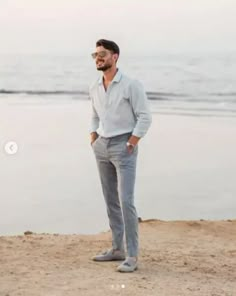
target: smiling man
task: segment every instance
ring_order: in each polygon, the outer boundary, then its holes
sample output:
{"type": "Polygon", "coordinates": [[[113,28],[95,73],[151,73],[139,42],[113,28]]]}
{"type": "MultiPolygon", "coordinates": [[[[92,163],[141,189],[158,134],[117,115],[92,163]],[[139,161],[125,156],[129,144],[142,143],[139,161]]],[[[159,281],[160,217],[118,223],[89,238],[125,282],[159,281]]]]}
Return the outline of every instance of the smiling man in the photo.
{"type": "Polygon", "coordinates": [[[126,76],[117,68],[117,62],[120,52],[118,45],[114,42],[109,40],[101,39],[96,42],[96,50],[92,55],[96,63],[97,70],[102,71],[103,75],[94,83],[90,86],[90,96],[92,104],[92,113],[90,133],[91,137],[91,143],[96,159],[101,183],[106,205],[109,222],[112,233],[112,248],[104,252],[93,257],[94,261],[103,261],[124,260],[116,269],[121,272],[132,272],[138,268],[138,218],[134,202],[134,193],[136,169],[136,165],[138,150],[138,142],[146,133],[151,123],[151,115],[146,94],[141,83],[126,76]],[[127,257],[125,250],[126,245],[127,257]]]}

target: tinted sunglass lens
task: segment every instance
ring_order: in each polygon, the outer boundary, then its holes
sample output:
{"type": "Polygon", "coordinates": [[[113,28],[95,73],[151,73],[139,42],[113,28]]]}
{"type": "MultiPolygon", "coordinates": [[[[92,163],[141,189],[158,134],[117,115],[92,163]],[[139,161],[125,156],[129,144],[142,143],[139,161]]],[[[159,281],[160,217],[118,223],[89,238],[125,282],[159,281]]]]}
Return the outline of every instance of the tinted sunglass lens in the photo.
{"type": "Polygon", "coordinates": [[[106,52],[104,51],[103,51],[99,53],[100,58],[101,57],[105,57],[106,56],[106,52]]]}
{"type": "Polygon", "coordinates": [[[106,56],[107,52],[106,54],[106,51],[102,51],[100,52],[96,52],[91,54],[92,58],[94,59],[98,56],[102,58],[106,56]]]}

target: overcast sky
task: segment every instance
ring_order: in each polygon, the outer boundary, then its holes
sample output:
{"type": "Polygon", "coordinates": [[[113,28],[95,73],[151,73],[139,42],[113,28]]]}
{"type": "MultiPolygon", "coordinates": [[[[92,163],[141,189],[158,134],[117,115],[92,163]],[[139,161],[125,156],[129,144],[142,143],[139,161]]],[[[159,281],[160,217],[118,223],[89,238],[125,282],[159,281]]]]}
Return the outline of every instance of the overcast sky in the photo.
{"type": "Polygon", "coordinates": [[[236,0],[118,0],[0,0],[0,53],[72,53],[85,54],[94,49],[95,41],[100,38],[107,38],[116,41],[120,46],[123,53],[134,54],[152,54],[158,52],[219,51],[236,51],[236,0]]]}

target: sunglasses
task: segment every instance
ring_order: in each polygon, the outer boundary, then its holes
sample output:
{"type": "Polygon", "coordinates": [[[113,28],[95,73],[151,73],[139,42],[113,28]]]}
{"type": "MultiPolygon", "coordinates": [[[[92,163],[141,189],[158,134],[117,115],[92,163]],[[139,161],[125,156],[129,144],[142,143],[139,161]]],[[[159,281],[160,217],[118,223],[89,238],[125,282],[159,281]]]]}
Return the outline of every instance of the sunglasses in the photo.
{"type": "Polygon", "coordinates": [[[108,52],[106,51],[102,51],[98,52],[95,52],[91,54],[92,58],[95,59],[97,58],[97,56],[101,58],[102,58],[106,56],[108,52]]]}

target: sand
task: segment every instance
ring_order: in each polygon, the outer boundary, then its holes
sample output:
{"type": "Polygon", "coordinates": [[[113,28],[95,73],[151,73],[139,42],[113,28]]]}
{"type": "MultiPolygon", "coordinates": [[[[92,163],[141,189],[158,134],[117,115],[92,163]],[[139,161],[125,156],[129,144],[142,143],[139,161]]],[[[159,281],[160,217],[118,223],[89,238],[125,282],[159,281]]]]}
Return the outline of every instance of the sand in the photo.
{"type": "Polygon", "coordinates": [[[140,222],[140,246],[139,269],[133,273],[126,274],[117,272],[115,267],[120,263],[116,262],[99,263],[91,261],[91,256],[111,246],[111,232],[109,231],[98,234],[88,235],[77,235],[37,234],[0,237],[0,296],[8,296],[19,295],[26,296],[54,296],[66,295],[70,296],[105,295],[128,295],[147,296],[152,295],[167,296],[188,295],[231,296],[236,295],[236,220],[216,221],[173,221],[169,222],[153,219],[140,222]]]}
{"type": "Polygon", "coordinates": [[[236,163],[235,153],[236,145],[236,118],[202,118],[183,116],[154,114],[152,127],[146,137],[141,141],[137,174],[136,203],[139,215],[145,219],[151,217],[163,220],[180,220],[169,222],[153,220],[140,223],[140,245],[139,270],[131,274],[122,274],[116,271],[117,262],[97,263],[91,260],[92,255],[111,247],[111,232],[99,232],[109,227],[94,157],[89,144],[88,127],[90,112],[88,102],[59,103],[51,102],[43,103],[31,102],[23,104],[17,101],[1,105],[0,112],[1,121],[0,132],[0,177],[1,181],[0,198],[0,235],[21,234],[13,236],[0,236],[0,296],[39,296],[136,295],[181,296],[188,295],[231,296],[236,295],[236,220],[227,221],[235,218],[236,204],[235,199],[236,187],[235,183],[236,163]],[[10,140],[16,141],[19,147],[19,152],[11,157],[4,152],[4,144],[10,140]],[[38,234],[22,235],[27,228],[38,234]],[[51,234],[40,234],[45,231],[51,234]]]}

